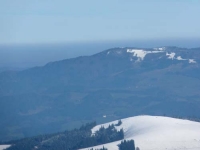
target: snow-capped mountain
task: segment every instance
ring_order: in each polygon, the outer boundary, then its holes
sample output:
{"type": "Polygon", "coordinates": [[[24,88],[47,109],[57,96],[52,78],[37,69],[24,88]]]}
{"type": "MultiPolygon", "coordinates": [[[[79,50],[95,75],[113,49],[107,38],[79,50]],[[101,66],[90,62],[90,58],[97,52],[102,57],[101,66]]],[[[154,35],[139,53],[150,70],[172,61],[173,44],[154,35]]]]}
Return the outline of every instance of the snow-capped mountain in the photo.
{"type": "Polygon", "coordinates": [[[100,122],[108,121],[135,115],[143,114],[177,116],[187,116],[195,118],[200,117],[200,69],[199,65],[200,61],[200,48],[194,48],[192,49],[173,47],[143,48],[126,47],[122,48],[112,48],[90,56],[83,56],[49,63],[41,67],[36,67],[21,71],[9,72],[0,73],[0,118],[5,121],[0,123],[0,139],[9,139],[46,133],[59,131],[66,127],[70,128],[95,119],[100,122]]]}
{"type": "MultiPolygon", "coordinates": [[[[119,131],[122,127],[125,133],[125,138],[123,139],[129,140],[133,139],[135,141],[135,145],[137,148],[138,146],[140,150],[190,150],[188,149],[195,150],[199,150],[200,148],[200,123],[187,120],[177,119],[168,117],[156,116],[135,116],[137,117],[133,117],[122,119],[122,123],[121,125],[116,127],[119,131]]],[[[105,147],[109,149],[107,150],[118,150],[118,146],[117,145],[122,141],[118,141],[106,144],[93,147],[94,149],[96,148],[100,148],[105,147]]],[[[94,133],[102,126],[107,127],[112,124],[115,124],[119,121],[115,121],[99,125],[93,128],[92,131],[94,133]]],[[[87,150],[91,148],[92,147],[88,148],[83,149],[87,150]]]]}

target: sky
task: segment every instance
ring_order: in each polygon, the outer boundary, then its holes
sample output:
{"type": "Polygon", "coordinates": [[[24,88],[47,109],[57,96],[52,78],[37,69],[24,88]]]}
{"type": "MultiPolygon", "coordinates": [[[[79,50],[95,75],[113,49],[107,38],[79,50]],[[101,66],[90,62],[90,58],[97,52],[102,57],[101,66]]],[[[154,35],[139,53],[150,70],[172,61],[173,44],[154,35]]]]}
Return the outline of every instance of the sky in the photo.
{"type": "Polygon", "coordinates": [[[19,44],[64,43],[88,42],[125,40],[138,40],[159,39],[182,38],[200,38],[200,21],[199,17],[200,11],[200,0],[0,0],[0,45],[19,44]]]}

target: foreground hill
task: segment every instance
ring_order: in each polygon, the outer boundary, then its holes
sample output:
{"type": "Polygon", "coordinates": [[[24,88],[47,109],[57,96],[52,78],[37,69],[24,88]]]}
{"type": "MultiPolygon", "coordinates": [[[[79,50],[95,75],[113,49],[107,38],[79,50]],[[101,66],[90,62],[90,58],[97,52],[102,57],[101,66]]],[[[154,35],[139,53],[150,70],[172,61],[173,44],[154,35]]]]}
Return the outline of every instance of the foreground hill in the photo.
{"type": "Polygon", "coordinates": [[[200,90],[200,48],[189,49],[174,47],[165,47],[144,49],[127,47],[129,48],[113,48],[91,56],[85,56],[49,63],[44,66],[31,68],[23,71],[9,72],[0,73],[0,117],[2,121],[0,123],[0,140],[8,140],[21,138],[34,135],[61,131],[79,126],[81,124],[95,120],[100,123],[135,115],[146,114],[154,115],[183,116],[195,118],[200,117],[200,90]]]}
{"type": "MultiPolygon", "coordinates": [[[[156,116],[135,116],[137,117],[133,117],[122,119],[122,124],[117,128],[119,129],[123,128],[125,133],[125,139],[130,140],[130,139],[134,139],[136,147],[138,147],[142,150],[190,150],[188,149],[195,150],[199,150],[200,148],[200,123],[187,120],[178,119],[166,117],[156,116]]],[[[118,149],[117,145],[120,144],[120,140],[116,142],[110,143],[93,147],[94,149],[96,148],[100,148],[105,147],[109,149],[107,150],[118,150],[118,149]]],[[[116,124],[117,122],[118,121],[115,121],[99,125],[93,128],[92,131],[93,133],[101,127],[101,126],[108,127],[109,124],[116,124]]],[[[84,149],[88,150],[89,148],[84,149]]]]}
{"type": "Polygon", "coordinates": [[[0,150],[4,150],[9,147],[11,146],[9,145],[0,145],[0,150]]]}

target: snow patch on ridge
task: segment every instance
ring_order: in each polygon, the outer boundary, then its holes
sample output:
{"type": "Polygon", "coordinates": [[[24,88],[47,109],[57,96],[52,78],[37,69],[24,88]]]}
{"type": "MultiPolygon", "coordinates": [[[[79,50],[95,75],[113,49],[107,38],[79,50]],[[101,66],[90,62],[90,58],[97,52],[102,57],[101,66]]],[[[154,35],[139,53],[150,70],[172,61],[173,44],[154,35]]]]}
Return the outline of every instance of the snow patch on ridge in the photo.
{"type": "Polygon", "coordinates": [[[188,61],[190,63],[198,63],[193,59],[185,59],[180,56],[175,57],[175,53],[168,54],[167,52],[166,56],[168,56],[168,59],[172,59],[173,60],[174,59],[182,61],[188,61]]]}
{"type": "MultiPolygon", "coordinates": [[[[182,56],[180,56],[180,55],[176,57],[176,53],[174,52],[168,52],[166,51],[166,47],[162,47],[158,48],[154,48],[154,50],[149,51],[151,50],[137,49],[127,49],[127,53],[132,53],[134,57],[135,57],[139,58],[135,61],[138,62],[143,61],[147,54],[156,53],[161,53],[166,52],[166,55],[168,59],[175,60],[184,61],[188,61],[190,63],[197,63],[194,59],[182,58],[182,56]]],[[[133,58],[130,58],[130,61],[133,61],[133,58]]],[[[160,55],[159,59],[163,58],[160,55]]]]}
{"type": "Polygon", "coordinates": [[[186,60],[188,59],[184,59],[180,56],[179,56],[175,59],[180,60],[186,60]]]}
{"type": "Polygon", "coordinates": [[[137,57],[139,59],[136,61],[140,61],[144,60],[144,59],[147,54],[154,53],[159,53],[163,51],[146,51],[142,49],[127,49],[127,53],[133,53],[133,56],[137,57]]]}
{"type": "Polygon", "coordinates": [[[168,56],[168,59],[172,59],[173,60],[174,59],[176,54],[173,52],[171,53],[166,53],[166,56],[168,56]]]}
{"type": "Polygon", "coordinates": [[[193,59],[189,59],[189,63],[195,63],[197,62],[193,59]]]}
{"type": "Polygon", "coordinates": [[[180,60],[188,60],[189,63],[198,63],[193,59],[184,59],[180,56],[179,56],[175,59],[180,60]]]}

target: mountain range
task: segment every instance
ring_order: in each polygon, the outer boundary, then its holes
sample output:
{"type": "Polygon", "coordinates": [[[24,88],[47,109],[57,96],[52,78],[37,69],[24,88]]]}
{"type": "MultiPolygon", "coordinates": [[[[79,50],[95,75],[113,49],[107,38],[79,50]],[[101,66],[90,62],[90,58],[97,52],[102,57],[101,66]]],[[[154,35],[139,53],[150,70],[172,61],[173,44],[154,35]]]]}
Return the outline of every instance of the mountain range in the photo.
{"type": "Polygon", "coordinates": [[[0,126],[0,140],[4,141],[16,139],[40,134],[57,132],[76,127],[86,122],[95,120],[100,123],[118,119],[135,115],[147,114],[152,115],[161,115],[199,118],[200,102],[200,48],[193,48],[189,49],[185,48],[173,47],[143,48],[125,47],[123,48],[114,48],[89,56],[85,56],[48,63],[44,66],[31,68],[21,71],[9,71],[0,73],[0,115],[1,119],[0,126]]]}

